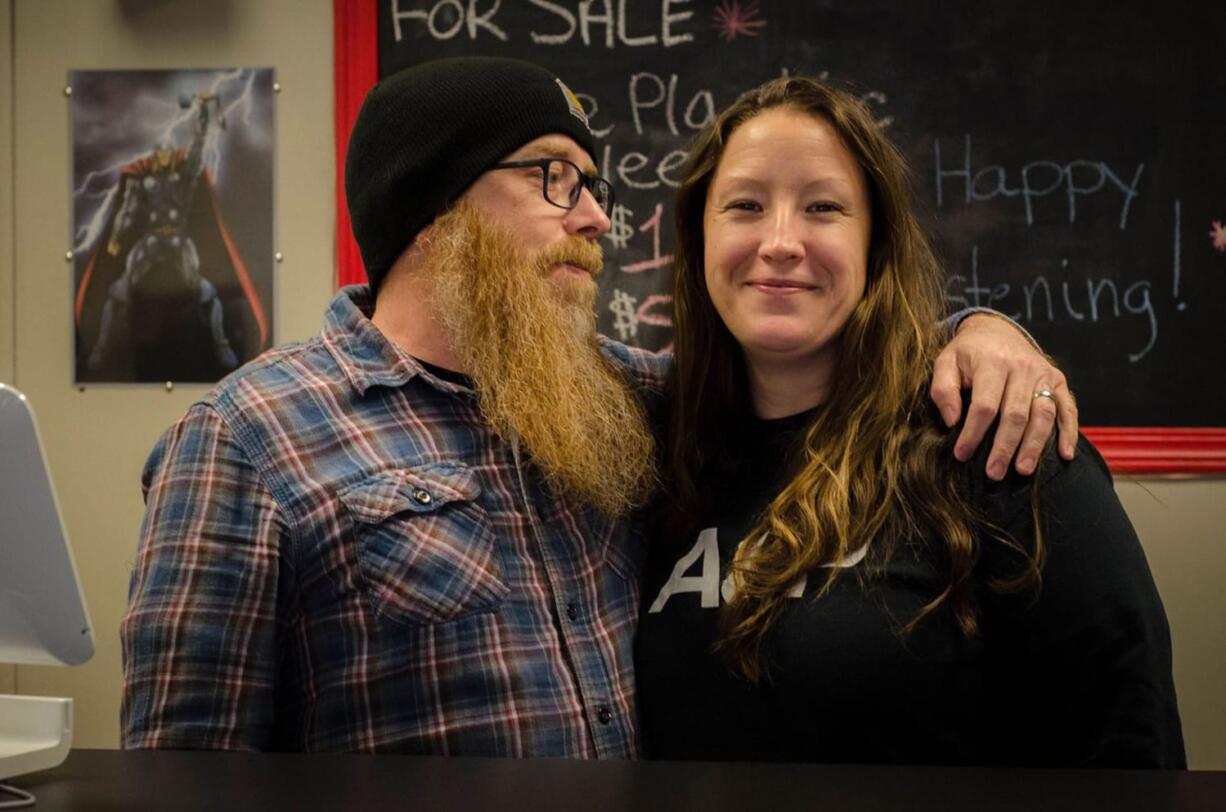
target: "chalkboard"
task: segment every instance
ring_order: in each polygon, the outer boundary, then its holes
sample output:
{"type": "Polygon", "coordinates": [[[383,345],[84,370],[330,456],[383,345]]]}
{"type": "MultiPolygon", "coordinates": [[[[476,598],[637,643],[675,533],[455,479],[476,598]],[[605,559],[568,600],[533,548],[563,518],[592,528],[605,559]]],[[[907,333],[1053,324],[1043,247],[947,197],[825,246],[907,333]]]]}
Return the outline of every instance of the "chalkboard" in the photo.
{"type": "Polygon", "coordinates": [[[671,200],[682,154],[696,130],[741,91],[784,72],[825,76],[856,90],[909,157],[919,206],[946,271],[949,306],[990,305],[1016,318],[1053,355],[1072,380],[1086,426],[1226,427],[1226,119],[1226,2],[1125,4],[1007,0],[986,4],[930,0],[833,2],[646,0],[379,0],[378,7],[378,74],[444,55],[495,55],[525,58],[551,68],[581,95],[599,137],[599,168],[618,190],[599,301],[601,329],[609,336],[652,349],[670,344],[671,200]]]}

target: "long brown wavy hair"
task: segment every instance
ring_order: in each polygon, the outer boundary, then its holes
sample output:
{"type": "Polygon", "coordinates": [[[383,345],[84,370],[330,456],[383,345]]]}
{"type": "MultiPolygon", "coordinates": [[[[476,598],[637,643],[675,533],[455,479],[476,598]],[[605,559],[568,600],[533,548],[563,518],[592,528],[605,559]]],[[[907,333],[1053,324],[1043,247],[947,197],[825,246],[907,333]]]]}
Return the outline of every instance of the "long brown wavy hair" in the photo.
{"type": "MultiPolygon", "coordinates": [[[[902,629],[903,633],[944,605],[967,637],[979,634],[972,575],[979,556],[979,527],[952,459],[953,433],[945,429],[928,397],[934,360],[947,338],[939,323],[942,312],[942,274],[913,209],[908,171],[902,155],[855,96],[821,81],[784,76],[744,93],[694,139],[675,202],[677,242],[674,289],[675,362],[670,383],[672,408],[667,429],[668,514],[663,525],[668,536],[690,538],[711,507],[710,483],[736,475],[738,454],[734,440],[753,413],[743,353],[712,304],[705,284],[703,215],[709,187],[730,136],[742,124],[771,108],[797,109],[831,125],[862,171],[872,207],[865,294],[844,325],[832,392],[812,422],[794,459],[798,472],[758,520],[731,565],[736,595],[721,611],[719,648],[733,671],[754,682],[762,676],[761,648],[766,632],[788,604],[787,592],[799,578],[871,544],[872,561],[884,563],[892,540],[943,539],[943,549],[928,549],[948,573],[948,584],[902,629]]],[[[1042,556],[1041,539],[1028,549],[1001,537],[1026,561],[1018,577],[991,584],[1002,591],[1037,587],[1042,556]]],[[[840,570],[830,567],[817,594],[828,591],[840,570]]]]}

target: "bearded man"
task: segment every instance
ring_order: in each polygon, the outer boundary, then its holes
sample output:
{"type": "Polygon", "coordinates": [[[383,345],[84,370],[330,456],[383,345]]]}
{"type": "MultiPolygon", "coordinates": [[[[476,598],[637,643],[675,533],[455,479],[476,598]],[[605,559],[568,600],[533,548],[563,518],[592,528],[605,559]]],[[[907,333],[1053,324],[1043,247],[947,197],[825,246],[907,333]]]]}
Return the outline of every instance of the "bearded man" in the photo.
{"type": "MultiPolygon", "coordinates": [[[[596,337],[592,307],[613,190],[594,171],[595,142],[579,102],[560,80],[541,68],[513,60],[468,58],[428,63],[384,79],[368,96],[353,131],[346,167],[346,197],[371,286],[342,289],[331,304],[320,337],[271,350],[222,382],[159,440],[143,474],[148,508],[121,633],[124,659],[122,738],[125,747],[381,751],[468,755],[631,757],[637,754],[632,638],[638,611],[643,532],[634,510],[650,496],[655,479],[648,412],[659,398],[668,360],[596,337]]],[[[1049,367],[1006,322],[987,316],[975,340],[958,337],[955,366],[1014,347],[1014,364],[1049,367]]],[[[995,409],[1011,366],[989,364],[978,371],[995,409]]],[[[956,399],[960,375],[935,388],[956,399]]],[[[1029,436],[1046,439],[1051,421],[1029,436]]]]}

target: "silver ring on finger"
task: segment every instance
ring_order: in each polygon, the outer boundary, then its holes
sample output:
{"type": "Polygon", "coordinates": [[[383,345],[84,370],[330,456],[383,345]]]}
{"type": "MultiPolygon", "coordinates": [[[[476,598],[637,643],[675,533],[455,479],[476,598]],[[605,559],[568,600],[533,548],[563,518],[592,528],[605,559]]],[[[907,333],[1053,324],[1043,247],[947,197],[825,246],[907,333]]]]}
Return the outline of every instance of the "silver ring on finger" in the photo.
{"type": "Polygon", "coordinates": [[[1055,400],[1054,394],[1051,390],[1044,388],[1036,390],[1033,394],[1033,399],[1046,398],[1055,400]]]}

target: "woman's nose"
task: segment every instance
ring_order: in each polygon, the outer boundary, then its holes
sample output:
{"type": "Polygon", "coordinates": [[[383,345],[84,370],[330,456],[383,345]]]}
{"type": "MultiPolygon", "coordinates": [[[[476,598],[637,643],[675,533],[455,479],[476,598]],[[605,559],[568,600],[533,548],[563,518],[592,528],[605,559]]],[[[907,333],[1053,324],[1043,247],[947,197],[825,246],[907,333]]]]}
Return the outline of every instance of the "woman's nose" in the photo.
{"type": "Polygon", "coordinates": [[[762,258],[775,263],[784,263],[796,260],[804,255],[804,246],[797,232],[795,219],[790,212],[781,211],[764,223],[766,230],[758,252],[762,258]]]}

